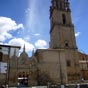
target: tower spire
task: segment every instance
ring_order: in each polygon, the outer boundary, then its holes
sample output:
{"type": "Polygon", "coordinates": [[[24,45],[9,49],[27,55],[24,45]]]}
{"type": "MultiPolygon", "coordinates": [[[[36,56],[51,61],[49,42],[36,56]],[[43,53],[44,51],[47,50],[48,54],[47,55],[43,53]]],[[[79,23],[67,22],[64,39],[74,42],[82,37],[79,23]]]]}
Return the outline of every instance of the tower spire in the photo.
{"type": "Polygon", "coordinates": [[[25,52],[25,45],[24,43],[23,52],[25,52]]]}
{"type": "Polygon", "coordinates": [[[32,51],[32,57],[34,54],[34,48],[32,51]]]}

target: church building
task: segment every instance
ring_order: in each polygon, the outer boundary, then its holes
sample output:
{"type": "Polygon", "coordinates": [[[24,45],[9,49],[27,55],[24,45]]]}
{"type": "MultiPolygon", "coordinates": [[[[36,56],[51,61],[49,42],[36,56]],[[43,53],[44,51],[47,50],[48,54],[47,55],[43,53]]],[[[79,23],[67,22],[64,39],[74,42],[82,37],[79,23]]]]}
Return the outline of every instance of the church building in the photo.
{"type": "MultiPolygon", "coordinates": [[[[49,48],[47,49],[37,49],[34,53],[34,49],[31,57],[28,57],[28,55],[25,50],[25,46],[24,44],[23,51],[18,58],[17,57],[14,49],[14,53],[13,55],[10,59],[9,64],[8,82],[9,86],[23,85],[30,86],[42,86],[50,84],[56,84],[54,85],[64,84],[75,83],[79,83],[81,78],[85,79],[83,80],[88,80],[88,55],[85,54],[80,52],[77,47],[76,42],[75,34],[74,25],[72,22],[71,15],[71,11],[69,3],[69,0],[51,0],[50,13],[50,39],[49,48]]],[[[5,80],[5,77],[2,79],[5,80]]],[[[3,80],[2,82],[4,82],[3,80]]]]}

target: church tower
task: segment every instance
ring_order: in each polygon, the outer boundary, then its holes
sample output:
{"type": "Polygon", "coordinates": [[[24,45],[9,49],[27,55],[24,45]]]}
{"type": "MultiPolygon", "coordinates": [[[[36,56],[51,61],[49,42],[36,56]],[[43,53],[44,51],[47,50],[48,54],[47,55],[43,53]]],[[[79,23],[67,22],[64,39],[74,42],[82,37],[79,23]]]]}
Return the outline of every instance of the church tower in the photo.
{"type": "Polygon", "coordinates": [[[50,29],[51,27],[50,32],[50,48],[57,49],[69,48],[72,49],[70,48],[75,49],[77,48],[76,43],[74,29],[74,25],[72,24],[71,15],[71,10],[70,9],[68,0],[52,0],[52,6],[50,8],[50,25],[51,25],[50,29]]]}
{"type": "MultiPolygon", "coordinates": [[[[79,64],[77,52],[78,52],[77,49],[75,35],[74,29],[74,25],[72,23],[71,15],[71,11],[69,5],[69,1],[67,0],[52,0],[51,2],[52,4],[50,8],[50,49],[59,50],[63,49],[65,51],[64,56],[65,54],[65,59],[67,71],[68,82],[72,80],[80,80],[80,73],[79,64]]],[[[59,58],[62,59],[64,58],[59,58]]]]}

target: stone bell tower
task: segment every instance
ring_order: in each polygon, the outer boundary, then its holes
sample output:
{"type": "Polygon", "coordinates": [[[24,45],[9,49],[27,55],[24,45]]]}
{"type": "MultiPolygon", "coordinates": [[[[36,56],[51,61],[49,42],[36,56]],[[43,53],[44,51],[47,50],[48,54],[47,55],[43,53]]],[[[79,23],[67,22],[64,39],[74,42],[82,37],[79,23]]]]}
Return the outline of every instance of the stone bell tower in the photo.
{"type": "Polygon", "coordinates": [[[77,48],[76,43],[74,29],[74,25],[72,24],[71,15],[71,10],[70,9],[68,0],[52,0],[52,6],[50,8],[50,23],[51,27],[50,32],[50,48],[55,48],[53,49],[58,48],[62,48],[60,49],[64,48],[68,48],[66,47],[71,48],[77,49],[75,48],[77,48]]]}
{"type": "MultiPolygon", "coordinates": [[[[65,51],[64,56],[65,54],[65,59],[66,63],[67,71],[68,82],[75,80],[80,80],[80,72],[78,59],[77,52],[76,40],[75,38],[74,25],[72,23],[71,15],[71,11],[69,5],[69,1],[67,0],[52,0],[51,3],[52,3],[50,9],[50,49],[53,49],[58,50],[63,49],[65,51]]],[[[59,59],[64,59],[62,58],[61,58],[59,59]]]]}

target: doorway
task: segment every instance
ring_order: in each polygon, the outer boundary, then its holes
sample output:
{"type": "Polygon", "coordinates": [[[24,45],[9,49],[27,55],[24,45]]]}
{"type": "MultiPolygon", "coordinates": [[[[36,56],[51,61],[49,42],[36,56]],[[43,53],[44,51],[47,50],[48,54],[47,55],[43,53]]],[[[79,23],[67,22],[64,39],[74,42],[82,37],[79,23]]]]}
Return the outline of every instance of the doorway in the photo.
{"type": "Polygon", "coordinates": [[[17,85],[21,87],[28,87],[28,74],[24,73],[26,72],[21,72],[18,77],[18,81],[17,85]]]}

